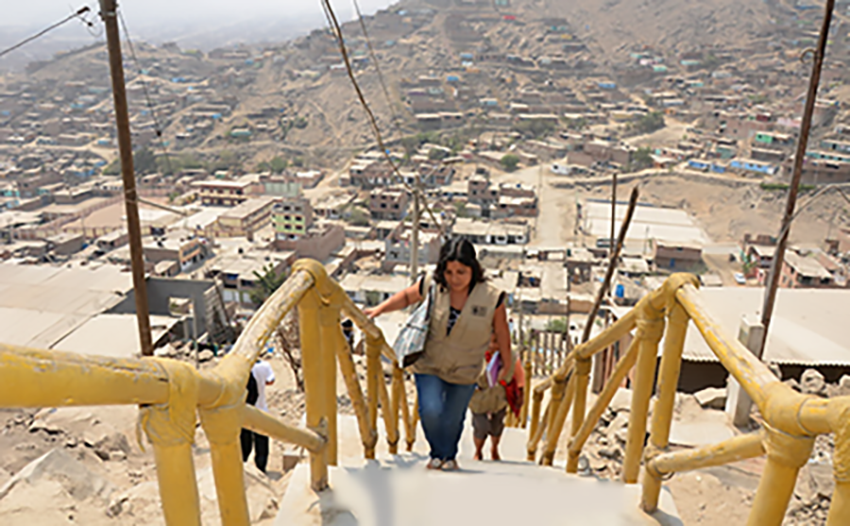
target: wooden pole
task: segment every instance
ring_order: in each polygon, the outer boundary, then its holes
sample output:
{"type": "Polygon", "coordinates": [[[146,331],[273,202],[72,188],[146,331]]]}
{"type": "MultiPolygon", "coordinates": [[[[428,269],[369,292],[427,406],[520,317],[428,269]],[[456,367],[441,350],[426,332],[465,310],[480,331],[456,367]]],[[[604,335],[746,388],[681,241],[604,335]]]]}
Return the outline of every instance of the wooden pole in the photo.
{"type": "Polygon", "coordinates": [[[812,120],[826,47],[835,0],[827,0],[817,48],[815,52],[810,80],[794,162],[794,167],[785,212],[783,218],[776,250],[772,261],[767,288],[764,299],[761,322],[764,329],[764,335],[756,353],[758,359],[763,356],[772,317],[780,275],[782,270],[787,242],[796,205],[812,120]]]}
{"type": "Polygon", "coordinates": [[[104,22],[109,58],[118,142],[120,156],[129,242],[137,321],[141,351],[143,356],[153,356],[153,351],[144,265],[144,260],[135,179],[132,145],[118,24],[117,17],[117,0],[100,0],[101,16],[104,22]]]}

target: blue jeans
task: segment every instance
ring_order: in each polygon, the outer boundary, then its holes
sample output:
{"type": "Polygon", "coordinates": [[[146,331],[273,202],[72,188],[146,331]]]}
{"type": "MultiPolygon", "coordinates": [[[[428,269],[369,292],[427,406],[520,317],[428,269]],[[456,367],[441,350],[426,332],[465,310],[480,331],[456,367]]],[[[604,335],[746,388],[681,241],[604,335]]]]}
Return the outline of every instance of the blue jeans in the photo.
{"type": "Polygon", "coordinates": [[[415,381],[418,393],[419,415],[424,432],[431,448],[430,457],[442,460],[454,460],[458,451],[458,444],[461,437],[466,410],[475,389],[475,384],[467,385],[459,385],[446,382],[434,375],[420,374],[415,374],[415,381]]]}

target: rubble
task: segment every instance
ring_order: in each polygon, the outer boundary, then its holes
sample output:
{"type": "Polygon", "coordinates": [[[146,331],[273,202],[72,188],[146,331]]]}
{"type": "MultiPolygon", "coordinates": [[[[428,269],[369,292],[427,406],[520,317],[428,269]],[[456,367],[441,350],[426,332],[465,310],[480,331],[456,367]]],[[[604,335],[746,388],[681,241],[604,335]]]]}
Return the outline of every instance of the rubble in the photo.
{"type": "Polygon", "coordinates": [[[726,397],[726,389],[716,388],[707,388],[694,394],[695,399],[699,402],[700,406],[704,408],[721,409],[725,409],[726,397]]]}
{"type": "Polygon", "coordinates": [[[826,385],[825,380],[822,374],[816,370],[812,369],[808,369],[803,372],[800,381],[800,388],[802,393],[823,396],[826,394],[826,385]]]}
{"type": "Polygon", "coordinates": [[[58,485],[59,489],[76,500],[85,500],[90,498],[107,499],[116,488],[111,483],[91,471],[81,462],[62,449],[53,449],[29,464],[17,473],[0,488],[0,501],[5,499],[20,486],[58,485]]]}

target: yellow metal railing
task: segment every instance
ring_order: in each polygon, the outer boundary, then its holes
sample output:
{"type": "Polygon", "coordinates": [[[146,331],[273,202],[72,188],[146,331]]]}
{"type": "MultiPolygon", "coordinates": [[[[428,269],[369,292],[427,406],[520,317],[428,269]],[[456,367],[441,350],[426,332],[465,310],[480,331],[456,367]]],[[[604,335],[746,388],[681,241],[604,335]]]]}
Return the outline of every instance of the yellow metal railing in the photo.
{"type": "MultiPolygon", "coordinates": [[[[228,355],[213,369],[201,372],[182,362],[160,358],[113,359],[0,345],[0,407],[43,407],[128,404],[140,405],[140,426],[153,446],[164,515],[168,525],[200,525],[200,508],[191,447],[198,418],[209,441],[222,525],[241,526],[249,524],[238,435],[242,426],[309,450],[312,489],[326,489],[328,466],[337,464],[336,383],[338,363],[355,411],[366,458],[375,458],[380,404],[390,453],[397,453],[402,419],[408,451],[414,446],[417,412],[408,405],[403,375],[381,333],[314,260],[297,261],[291,277],[260,307],[228,355]],[[247,377],[256,358],[285,315],[298,307],[306,397],[306,430],[290,426],[267,413],[245,405],[247,377]],[[367,361],[366,394],[362,390],[340,324],[342,315],[352,320],[365,334],[367,361]],[[384,380],[381,354],[394,363],[390,389],[384,380]]],[[[767,454],[767,462],[750,512],[749,526],[781,525],[800,468],[808,460],[816,435],[835,432],[834,475],[836,483],[827,524],[831,526],[850,524],[850,396],[825,400],[792,391],[739,342],[725,335],[701,304],[695,276],[677,274],[595,338],[572,349],[558,370],[531,390],[531,362],[527,354],[524,366],[529,383],[519,424],[529,426],[528,459],[535,460],[541,437],[546,436],[539,462],[551,466],[568,413],[573,412],[565,469],[575,474],[581,449],[627,374],[634,369],[629,425],[622,476],[626,483],[636,483],[643,464],[642,508],[649,513],[656,510],[663,478],[674,473],[722,464],[767,454]],[[676,452],[667,449],[686,330],[692,320],[716,356],[759,408],[765,424],[760,432],[739,436],[712,446],[676,452]],[[591,358],[636,329],[635,335],[592,407],[586,410],[591,358]],[[655,390],[656,397],[648,443],[644,446],[659,344],[667,329],[655,390]],[[543,397],[551,389],[550,401],[541,415],[543,397]]]]}
{"type": "Polygon", "coordinates": [[[243,426],[276,439],[297,444],[309,451],[312,488],[318,491],[327,487],[328,466],[337,464],[336,407],[337,360],[356,414],[366,458],[374,458],[377,441],[377,424],[379,401],[385,422],[390,453],[397,453],[399,439],[398,420],[400,411],[403,417],[408,450],[413,449],[415,421],[407,402],[402,370],[395,364],[391,392],[384,381],[380,355],[395,359],[380,330],[360,311],[317,261],[299,260],[290,278],[265,302],[241,334],[232,351],[211,371],[199,371],[184,362],[160,358],[114,359],[0,345],[0,407],[44,407],[131,404],[140,405],[140,427],[153,447],[165,522],[171,526],[200,525],[200,507],[191,447],[198,418],[208,439],[222,524],[226,526],[247,526],[249,522],[239,435],[243,426]],[[286,314],[298,307],[306,401],[306,430],[288,425],[270,414],[245,404],[247,378],[254,361],[286,314]],[[367,336],[367,396],[362,392],[348,346],[341,331],[341,315],[349,317],[367,336]]]}
{"type": "Polygon", "coordinates": [[[657,509],[662,479],[677,472],[724,464],[767,454],[767,461],[753,503],[748,522],[750,526],[781,525],[800,468],[808,461],[817,434],[835,433],[834,473],[835,483],[827,524],[833,526],[850,524],[850,396],[826,400],[796,392],[784,384],[742,344],[724,334],[701,303],[696,277],[678,273],[670,277],[662,287],[641,300],[633,309],[599,335],[570,352],[561,368],[534,388],[530,410],[528,460],[536,460],[538,446],[545,433],[546,438],[540,458],[540,464],[551,466],[567,415],[572,410],[571,438],[567,448],[567,472],[576,473],[582,448],[627,374],[634,369],[630,415],[622,474],[625,483],[636,483],[643,464],[642,508],[649,513],[657,509]],[[668,452],[668,444],[685,337],[689,321],[693,322],[720,362],[756,404],[764,420],[763,428],[759,432],[735,437],[719,444],[685,451],[668,452]],[[585,411],[591,357],[636,329],[636,333],[628,350],[621,358],[590,410],[585,411]],[[659,345],[663,335],[664,343],[658,374],[648,443],[644,446],[659,345]],[[547,390],[551,390],[549,402],[541,418],[542,401],[547,390]]]}

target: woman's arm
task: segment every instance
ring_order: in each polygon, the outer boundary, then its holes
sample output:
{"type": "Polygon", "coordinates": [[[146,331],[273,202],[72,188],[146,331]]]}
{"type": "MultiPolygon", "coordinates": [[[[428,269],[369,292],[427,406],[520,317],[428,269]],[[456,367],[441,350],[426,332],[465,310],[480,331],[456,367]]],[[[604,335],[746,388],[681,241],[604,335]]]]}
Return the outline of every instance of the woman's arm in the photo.
{"type": "Polygon", "coordinates": [[[515,359],[512,354],[511,346],[510,333],[507,320],[506,306],[504,302],[496,309],[493,321],[493,328],[496,338],[503,365],[502,371],[499,376],[499,380],[504,380],[508,382],[512,379],[515,359]]]}
{"type": "Polygon", "coordinates": [[[385,301],[377,306],[372,308],[367,308],[362,311],[370,318],[374,318],[382,314],[403,309],[422,300],[423,298],[419,291],[420,281],[409,287],[395,294],[385,301]]]}

